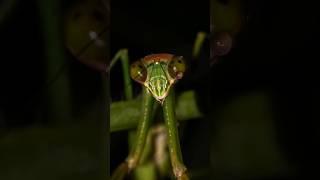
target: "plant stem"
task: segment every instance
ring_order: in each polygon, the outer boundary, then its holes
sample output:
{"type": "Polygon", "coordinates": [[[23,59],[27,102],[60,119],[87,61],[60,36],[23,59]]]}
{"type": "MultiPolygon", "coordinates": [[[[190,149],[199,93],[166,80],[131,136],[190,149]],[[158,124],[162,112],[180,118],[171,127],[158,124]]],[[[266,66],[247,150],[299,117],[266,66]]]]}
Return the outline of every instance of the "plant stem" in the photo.
{"type": "Polygon", "coordinates": [[[204,41],[207,35],[205,32],[198,32],[195,40],[193,50],[193,54],[192,54],[194,58],[197,58],[199,54],[202,47],[204,41]]]}
{"type": "Polygon", "coordinates": [[[124,87],[125,93],[125,99],[127,100],[131,100],[133,97],[132,89],[132,85],[129,70],[129,61],[128,50],[126,49],[120,49],[116,54],[111,61],[108,70],[107,68],[107,72],[110,72],[112,68],[118,60],[121,60],[123,76],[124,87]]]}
{"type": "MultiPolygon", "coordinates": [[[[45,1],[41,0],[38,0],[38,8],[42,23],[42,28],[45,41],[45,49],[47,65],[47,79],[51,79],[57,75],[57,72],[61,72],[61,67],[64,67],[66,62],[64,53],[63,48],[63,36],[61,31],[62,27],[61,21],[61,17],[59,13],[60,5],[59,1],[53,0],[49,0],[45,1]]],[[[55,124],[64,124],[71,120],[71,106],[70,87],[68,73],[70,73],[66,70],[63,75],[59,77],[53,86],[48,90],[49,106],[49,114],[50,120],[55,124]]]]}

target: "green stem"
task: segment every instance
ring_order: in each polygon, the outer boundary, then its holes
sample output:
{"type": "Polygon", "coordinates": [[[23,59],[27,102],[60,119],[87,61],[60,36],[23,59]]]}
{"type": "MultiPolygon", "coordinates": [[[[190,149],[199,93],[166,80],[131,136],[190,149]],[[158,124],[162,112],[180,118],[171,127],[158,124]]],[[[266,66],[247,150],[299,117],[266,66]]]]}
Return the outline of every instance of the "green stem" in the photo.
{"type": "Polygon", "coordinates": [[[124,83],[125,97],[126,100],[131,100],[133,97],[132,89],[132,85],[129,70],[129,61],[128,50],[126,49],[120,49],[116,54],[111,61],[111,62],[108,69],[107,68],[107,72],[111,72],[110,71],[115,64],[118,60],[121,60],[123,76],[124,83]]]}
{"type": "Polygon", "coordinates": [[[197,35],[197,37],[196,37],[193,49],[193,54],[192,54],[194,58],[197,58],[199,54],[202,47],[204,41],[207,35],[205,32],[198,32],[197,35]]]}
{"type": "MultiPolygon", "coordinates": [[[[52,0],[42,1],[44,0],[37,0],[38,4],[39,14],[41,18],[41,22],[45,43],[45,48],[47,71],[47,79],[51,79],[56,76],[57,72],[61,71],[61,67],[64,67],[66,62],[63,46],[63,35],[61,29],[61,17],[59,13],[60,5],[60,1],[52,0]]],[[[66,69],[62,75],[57,80],[48,91],[49,104],[48,104],[50,120],[49,121],[55,124],[65,124],[72,119],[71,112],[71,99],[70,92],[69,73],[66,69]]]]}
{"type": "Polygon", "coordinates": [[[132,89],[132,85],[129,70],[130,72],[129,64],[129,60],[128,53],[127,49],[123,49],[122,52],[123,52],[121,58],[123,74],[124,84],[125,95],[127,100],[131,100],[133,97],[132,89]]]}
{"type": "Polygon", "coordinates": [[[113,57],[107,70],[107,72],[110,72],[113,67],[115,64],[120,58],[122,56],[123,50],[119,50],[114,57],[113,57]]]}
{"type": "Polygon", "coordinates": [[[166,98],[164,102],[163,109],[164,116],[167,129],[168,138],[168,142],[170,157],[174,175],[179,179],[186,176],[186,172],[187,170],[183,163],[181,149],[179,141],[179,137],[177,125],[177,120],[175,119],[174,104],[174,92],[171,90],[166,98]]]}

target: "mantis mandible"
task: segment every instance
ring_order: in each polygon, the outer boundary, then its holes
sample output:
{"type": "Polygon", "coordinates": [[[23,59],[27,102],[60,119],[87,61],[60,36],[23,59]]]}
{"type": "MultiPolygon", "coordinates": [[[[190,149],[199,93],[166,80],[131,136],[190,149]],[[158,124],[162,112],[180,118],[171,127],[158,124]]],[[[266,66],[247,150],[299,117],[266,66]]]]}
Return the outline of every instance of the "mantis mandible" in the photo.
{"type": "MultiPolygon", "coordinates": [[[[140,122],[138,123],[136,140],[128,156],[122,166],[125,166],[130,173],[138,164],[145,145],[148,132],[153,118],[151,117],[153,104],[156,102],[162,106],[163,111],[163,115],[167,129],[169,153],[174,176],[178,179],[189,179],[187,175],[187,169],[183,163],[176,120],[174,110],[174,84],[178,82],[178,80],[182,78],[186,69],[186,65],[182,56],[178,56],[170,54],[163,53],[161,54],[154,54],[146,56],[140,60],[131,64],[130,73],[131,78],[143,86],[143,100],[142,105],[143,111],[140,122]]],[[[112,179],[119,179],[119,173],[117,173],[121,167],[120,165],[113,175],[112,179]]]]}

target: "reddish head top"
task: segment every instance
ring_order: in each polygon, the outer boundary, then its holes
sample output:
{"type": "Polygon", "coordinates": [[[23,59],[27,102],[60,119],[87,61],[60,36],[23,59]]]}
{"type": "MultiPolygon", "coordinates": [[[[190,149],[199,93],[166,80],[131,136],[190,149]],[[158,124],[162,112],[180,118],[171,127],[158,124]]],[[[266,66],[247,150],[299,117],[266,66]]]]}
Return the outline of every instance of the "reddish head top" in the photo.
{"type": "Polygon", "coordinates": [[[171,60],[174,55],[172,54],[165,53],[162,53],[158,54],[152,54],[144,57],[142,60],[144,63],[148,64],[152,62],[163,62],[163,61],[167,62],[171,60]]]}

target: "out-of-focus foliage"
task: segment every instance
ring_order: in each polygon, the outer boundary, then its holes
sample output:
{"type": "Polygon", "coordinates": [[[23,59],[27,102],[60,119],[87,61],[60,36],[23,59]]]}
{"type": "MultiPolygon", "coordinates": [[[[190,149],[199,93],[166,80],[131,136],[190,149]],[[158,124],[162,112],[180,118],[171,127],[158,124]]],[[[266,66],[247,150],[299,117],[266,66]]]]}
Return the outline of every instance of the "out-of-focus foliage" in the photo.
{"type": "Polygon", "coordinates": [[[250,92],[238,96],[231,100],[226,102],[211,113],[211,117],[214,122],[210,139],[211,143],[211,159],[212,167],[216,173],[213,175],[219,179],[227,178],[228,174],[236,179],[241,178],[250,179],[260,177],[275,177],[280,174],[283,175],[291,174],[289,165],[280,149],[276,140],[276,126],[274,120],[274,114],[272,110],[272,104],[270,100],[270,96],[264,92],[250,92]]]}
{"type": "Polygon", "coordinates": [[[104,4],[102,0],[82,0],[75,3],[72,7],[68,8],[64,18],[64,31],[65,35],[66,45],[73,55],[82,62],[92,67],[101,71],[106,71],[107,61],[110,46],[105,42],[109,42],[109,35],[108,37],[110,27],[109,24],[109,16],[108,7],[104,4]]]}
{"type": "MultiPolygon", "coordinates": [[[[1,92],[0,115],[1,123],[5,128],[1,126],[0,141],[0,179],[26,179],[39,180],[46,179],[51,180],[66,179],[107,179],[107,158],[108,154],[106,144],[108,144],[107,133],[107,105],[106,98],[108,89],[104,88],[108,78],[82,64],[82,61],[74,61],[76,54],[81,56],[81,52],[77,50],[72,58],[66,52],[63,30],[71,26],[63,23],[63,7],[66,1],[48,0],[40,1],[16,1],[17,8],[7,16],[5,27],[1,29],[1,46],[3,54],[1,64],[1,74],[4,79],[2,88],[6,90],[1,92]],[[8,69],[5,73],[2,69],[8,69]]],[[[93,52],[90,56],[101,57],[100,62],[106,62],[107,48],[105,35],[102,39],[104,46],[104,56],[94,56],[97,51],[93,46],[83,47],[89,40],[88,33],[82,42],[77,33],[71,38],[74,46],[87,48],[93,52]],[[74,42],[79,37],[80,41],[74,42]]],[[[79,24],[85,25],[92,20],[84,18],[75,23],[73,30],[79,28],[79,24]]],[[[92,12],[93,6],[86,5],[80,10],[92,12]]],[[[74,8],[73,3],[69,9],[74,8]]],[[[88,50],[83,53],[88,55],[88,50]]],[[[1,5],[7,1],[1,1],[1,5]]]]}
{"type": "Polygon", "coordinates": [[[243,13],[243,5],[241,1],[242,0],[211,0],[211,5],[210,9],[211,17],[211,24],[213,32],[227,32],[233,35],[237,34],[240,31],[245,19],[245,17],[243,13]]]}
{"type": "Polygon", "coordinates": [[[3,21],[4,21],[9,18],[11,14],[14,9],[16,4],[16,0],[4,0],[0,2],[0,28],[3,21]]]}
{"type": "Polygon", "coordinates": [[[96,130],[101,128],[88,123],[71,126],[67,126],[64,128],[57,128],[35,127],[13,131],[0,138],[0,157],[1,161],[0,166],[0,179],[7,180],[11,179],[38,180],[42,179],[55,180],[59,179],[64,180],[69,180],[102,179],[106,177],[105,170],[101,168],[105,167],[106,159],[102,159],[105,153],[101,137],[101,131],[96,130]]]}

